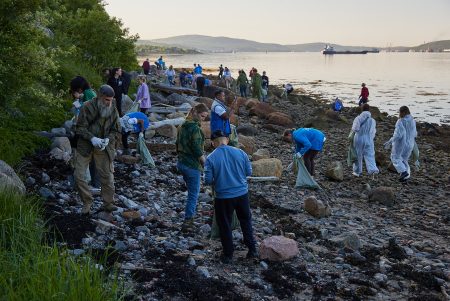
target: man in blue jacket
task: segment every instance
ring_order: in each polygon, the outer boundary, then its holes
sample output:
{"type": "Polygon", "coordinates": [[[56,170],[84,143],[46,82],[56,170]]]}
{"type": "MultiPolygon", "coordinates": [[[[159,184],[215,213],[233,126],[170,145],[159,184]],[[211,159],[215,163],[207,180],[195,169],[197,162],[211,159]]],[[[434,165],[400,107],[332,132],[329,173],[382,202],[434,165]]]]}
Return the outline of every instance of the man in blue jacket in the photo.
{"type": "Polygon", "coordinates": [[[326,139],[324,134],[320,131],[316,129],[312,128],[300,128],[296,130],[289,130],[284,133],[286,140],[294,142],[296,145],[296,156],[300,158],[303,157],[305,166],[312,177],[314,175],[314,160],[317,155],[322,149],[324,143],[326,139]]]}
{"type": "MultiPolygon", "coordinates": [[[[222,131],[228,138],[231,133],[230,117],[234,114],[234,106],[236,102],[236,98],[231,105],[231,110],[225,104],[225,93],[221,90],[217,90],[215,93],[215,98],[212,104],[211,108],[210,125],[211,133],[212,133],[218,130],[222,131]]],[[[230,146],[234,146],[236,147],[239,145],[234,145],[230,142],[230,146]]]]}
{"type": "Polygon", "coordinates": [[[207,157],[205,165],[205,185],[213,185],[216,194],[215,198],[214,207],[222,245],[223,249],[223,253],[220,260],[224,263],[231,263],[234,249],[233,244],[231,224],[234,210],[236,210],[236,214],[240,223],[245,243],[249,250],[247,254],[247,258],[254,258],[258,256],[256,249],[256,244],[253,235],[251,216],[248,195],[248,186],[246,177],[252,175],[252,169],[251,164],[246,153],[239,149],[234,147],[228,146],[228,137],[221,131],[217,129],[211,136],[215,150],[207,157]]]}

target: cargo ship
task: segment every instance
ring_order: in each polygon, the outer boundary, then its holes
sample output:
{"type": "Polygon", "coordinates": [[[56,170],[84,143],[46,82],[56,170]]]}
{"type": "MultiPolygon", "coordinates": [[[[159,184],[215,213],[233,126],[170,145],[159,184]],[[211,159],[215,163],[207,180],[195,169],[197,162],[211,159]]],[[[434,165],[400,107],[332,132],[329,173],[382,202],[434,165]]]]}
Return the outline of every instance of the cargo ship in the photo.
{"type": "Polygon", "coordinates": [[[365,50],[363,51],[336,51],[332,46],[328,45],[327,44],[323,50],[322,49],[322,54],[326,55],[343,54],[366,54],[370,51],[365,50]]]}

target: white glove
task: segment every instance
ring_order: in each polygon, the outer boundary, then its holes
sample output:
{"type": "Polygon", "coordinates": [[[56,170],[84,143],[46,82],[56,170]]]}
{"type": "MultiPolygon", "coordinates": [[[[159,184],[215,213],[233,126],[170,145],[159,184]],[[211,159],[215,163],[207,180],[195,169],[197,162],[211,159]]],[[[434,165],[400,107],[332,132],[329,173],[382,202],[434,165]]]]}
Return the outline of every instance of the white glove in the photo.
{"type": "Polygon", "coordinates": [[[302,157],[301,153],[299,152],[297,152],[295,156],[299,159],[303,158],[302,157]]]}
{"type": "Polygon", "coordinates": [[[103,143],[102,139],[101,139],[97,137],[93,137],[92,139],[91,137],[91,142],[93,146],[99,149],[101,149],[103,145],[103,143]]]}
{"type": "Polygon", "coordinates": [[[102,139],[102,145],[101,150],[104,150],[109,143],[109,138],[104,138],[106,139],[102,139]]]}
{"type": "Polygon", "coordinates": [[[140,104],[141,104],[142,100],[138,100],[137,103],[140,104]]]}
{"type": "Polygon", "coordinates": [[[144,133],[142,132],[139,133],[139,138],[143,138],[144,137],[144,133]]]}

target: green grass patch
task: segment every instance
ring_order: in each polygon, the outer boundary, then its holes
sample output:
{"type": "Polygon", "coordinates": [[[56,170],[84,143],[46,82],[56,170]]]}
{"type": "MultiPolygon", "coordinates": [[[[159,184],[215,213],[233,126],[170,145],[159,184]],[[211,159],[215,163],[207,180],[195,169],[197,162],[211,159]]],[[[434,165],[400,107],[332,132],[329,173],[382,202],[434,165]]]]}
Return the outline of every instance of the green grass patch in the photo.
{"type": "Polygon", "coordinates": [[[0,197],[0,300],[122,300],[124,295],[122,284],[113,273],[109,275],[99,269],[99,265],[88,256],[76,258],[67,254],[66,249],[60,249],[54,245],[43,244],[44,236],[46,230],[41,215],[41,211],[36,199],[22,197],[11,192],[1,191],[0,197]]]}

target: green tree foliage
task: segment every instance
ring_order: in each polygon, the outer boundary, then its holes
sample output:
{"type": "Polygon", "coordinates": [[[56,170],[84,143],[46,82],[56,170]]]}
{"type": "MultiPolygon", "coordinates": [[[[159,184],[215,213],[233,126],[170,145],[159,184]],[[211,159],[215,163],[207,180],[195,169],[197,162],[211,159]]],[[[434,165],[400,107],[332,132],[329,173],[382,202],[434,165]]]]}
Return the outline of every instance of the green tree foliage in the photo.
{"type": "Polygon", "coordinates": [[[129,70],[137,68],[137,62],[134,45],[138,37],[129,35],[128,31],[119,20],[108,15],[101,0],[1,0],[0,6],[0,158],[14,164],[24,155],[45,144],[43,140],[34,135],[33,131],[47,130],[53,127],[61,125],[65,118],[70,117],[66,113],[70,107],[70,98],[68,94],[68,86],[70,79],[77,75],[85,76],[95,88],[101,84],[101,72],[103,68],[119,66],[129,70]]]}

